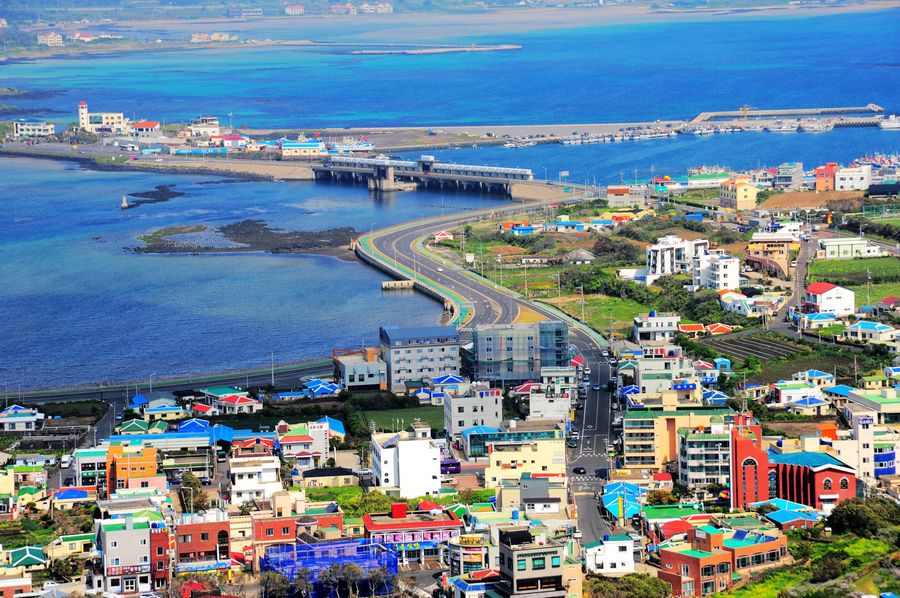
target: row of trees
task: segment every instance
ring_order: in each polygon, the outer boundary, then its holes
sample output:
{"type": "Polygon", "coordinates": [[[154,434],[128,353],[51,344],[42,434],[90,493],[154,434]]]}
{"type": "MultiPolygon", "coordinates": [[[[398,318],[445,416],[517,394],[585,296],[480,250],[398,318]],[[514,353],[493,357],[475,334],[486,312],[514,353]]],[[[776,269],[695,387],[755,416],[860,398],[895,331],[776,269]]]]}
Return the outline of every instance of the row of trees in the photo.
{"type": "MultiPolygon", "coordinates": [[[[374,596],[383,594],[387,588],[395,587],[397,583],[397,576],[388,572],[384,566],[366,572],[355,563],[334,563],[318,572],[315,582],[323,586],[339,598],[359,598],[363,596],[374,596]]],[[[295,572],[292,580],[279,573],[270,571],[264,572],[260,575],[259,595],[263,598],[286,598],[290,596],[299,596],[305,598],[311,595],[314,587],[314,574],[312,570],[303,567],[295,572]]]]}

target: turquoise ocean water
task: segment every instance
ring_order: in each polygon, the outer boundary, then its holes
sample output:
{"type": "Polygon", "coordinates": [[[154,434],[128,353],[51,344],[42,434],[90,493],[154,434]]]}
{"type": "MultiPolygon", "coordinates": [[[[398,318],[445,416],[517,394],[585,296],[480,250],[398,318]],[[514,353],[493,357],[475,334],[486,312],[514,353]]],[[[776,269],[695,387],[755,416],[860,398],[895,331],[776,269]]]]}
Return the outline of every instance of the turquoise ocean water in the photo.
{"type": "MultiPolygon", "coordinates": [[[[439,320],[439,306],[419,295],[381,296],[381,275],[362,265],[325,256],[265,255],[144,256],[125,251],[141,234],[168,225],[202,223],[215,226],[252,217],[286,229],[318,230],[334,226],[354,226],[360,230],[447,210],[492,205],[497,199],[418,192],[379,200],[364,189],[305,183],[224,182],[214,177],[88,171],[70,163],[0,158],[0,382],[11,388],[125,379],[265,365],[272,350],[279,361],[326,355],[331,349],[375,341],[380,323],[429,324],[439,320]],[[123,212],[117,206],[123,193],[149,190],[159,184],[173,184],[187,196],[123,212]]],[[[472,38],[453,33],[438,41],[522,43],[518,52],[419,56],[358,56],[332,51],[277,48],[116,56],[86,60],[53,60],[0,65],[4,85],[48,92],[17,105],[71,112],[78,100],[87,99],[95,110],[121,110],[136,117],[182,120],[200,113],[235,114],[235,122],[256,127],[350,125],[607,122],[690,116],[706,109],[734,109],[745,103],[765,108],[876,103],[899,111],[900,59],[897,11],[817,17],[612,26],[472,38]]],[[[443,160],[532,167],[539,176],[569,169],[572,180],[608,183],[656,173],[679,175],[689,166],[715,163],[741,168],[799,159],[810,165],[828,160],[847,161],[869,151],[900,151],[900,133],[858,128],[817,135],[736,134],[575,147],[550,145],[514,150],[497,148],[436,151],[443,160]]],[[[343,34],[377,39],[381,34],[360,28],[343,34]]],[[[322,32],[322,38],[338,37],[335,30],[322,32]]]]}

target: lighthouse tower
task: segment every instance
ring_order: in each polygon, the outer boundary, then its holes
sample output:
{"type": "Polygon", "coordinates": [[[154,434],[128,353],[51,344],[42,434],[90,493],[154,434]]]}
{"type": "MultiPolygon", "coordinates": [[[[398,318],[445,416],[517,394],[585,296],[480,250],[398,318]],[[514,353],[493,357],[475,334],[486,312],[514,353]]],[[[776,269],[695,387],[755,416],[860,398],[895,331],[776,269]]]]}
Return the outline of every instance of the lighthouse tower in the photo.
{"type": "Polygon", "coordinates": [[[79,128],[86,131],[89,130],[89,116],[88,105],[86,101],[80,101],[78,107],[78,112],[79,128]]]}

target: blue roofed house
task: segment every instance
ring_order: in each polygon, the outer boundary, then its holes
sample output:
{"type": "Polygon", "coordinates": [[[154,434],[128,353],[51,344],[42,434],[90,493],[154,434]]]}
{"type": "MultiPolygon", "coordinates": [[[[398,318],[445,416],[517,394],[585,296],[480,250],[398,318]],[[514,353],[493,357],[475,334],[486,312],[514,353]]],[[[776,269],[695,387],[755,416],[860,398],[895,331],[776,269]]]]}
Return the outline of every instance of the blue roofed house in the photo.
{"type": "Polygon", "coordinates": [[[536,234],[536,228],[532,225],[518,225],[510,228],[510,234],[514,236],[532,236],[536,234]]]}
{"type": "Polygon", "coordinates": [[[816,369],[811,369],[794,373],[791,380],[807,382],[821,388],[834,385],[835,378],[832,374],[816,369]]]}
{"type": "Polygon", "coordinates": [[[897,330],[890,326],[879,322],[862,320],[846,327],[843,333],[845,339],[867,343],[884,343],[893,341],[897,335],[897,330]]]}
{"type": "Polygon", "coordinates": [[[767,519],[773,523],[780,529],[784,531],[799,529],[811,528],[818,524],[821,517],[811,512],[792,510],[777,510],[764,515],[767,519]]]}
{"type": "Polygon", "coordinates": [[[585,231],[585,227],[584,223],[577,221],[559,220],[561,221],[546,224],[545,229],[554,231],[560,233],[570,233],[583,232],[585,231]]]}
{"type": "Polygon", "coordinates": [[[179,423],[178,430],[180,432],[205,432],[209,427],[209,421],[201,419],[193,418],[179,423]]]}
{"type": "Polygon", "coordinates": [[[838,323],[838,318],[834,313],[828,312],[819,313],[797,314],[794,315],[795,320],[799,319],[799,326],[804,330],[816,330],[830,326],[838,323]]]}
{"type": "Polygon", "coordinates": [[[840,411],[847,402],[849,394],[857,390],[856,388],[846,385],[825,386],[822,390],[824,397],[831,402],[835,410],[840,411]]]}
{"type": "Polygon", "coordinates": [[[718,357],[712,360],[717,371],[722,372],[730,372],[732,369],[732,364],[730,360],[726,358],[722,357],[718,357]]]}
{"type": "Polygon", "coordinates": [[[11,405],[0,411],[0,431],[28,431],[41,429],[45,415],[36,409],[28,408],[17,405],[11,405]]]}
{"type": "Polygon", "coordinates": [[[831,404],[824,399],[813,397],[805,397],[789,403],[786,407],[787,411],[808,416],[819,416],[826,415],[831,409],[831,404]]]}
{"type": "Polygon", "coordinates": [[[332,438],[343,439],[346,435],[346,431],[344,423],[336,419],[329,416],[325,416],[315,421],[318,423],[322,423],[327,424],[329,435],[332,438]]]}

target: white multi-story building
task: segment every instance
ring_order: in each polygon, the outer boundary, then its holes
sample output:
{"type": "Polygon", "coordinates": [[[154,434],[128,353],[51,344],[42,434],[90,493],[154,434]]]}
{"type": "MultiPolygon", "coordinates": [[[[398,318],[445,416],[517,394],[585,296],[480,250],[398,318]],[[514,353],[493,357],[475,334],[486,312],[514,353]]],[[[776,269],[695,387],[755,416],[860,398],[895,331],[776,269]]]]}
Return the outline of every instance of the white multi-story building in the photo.
{"type": "Polygon", "coordinates": [[[666,275],[690,272],[695,256],[707,253],[709,248],[709,243],[707,239],[689,240],[684,240],[675,235],[667,235],[657,240],[655,244],[646,247],[646,284],[652,284],[659,278],[666,275]]]}
{"type": "Polygon", "coordinates": [[[695,256],[692,265],[693,290],[699,290],[705,288],[718,291],[739,289],[740,285],[740,260],[720,250],[715,250],[695,256]]]}
{"type": "Polygon", "coordinates": [[[835,174],[835,190],[840,191],[867,190],[871,184],[872,180],[872,166],[867,164],[862,166],[838,169],[835,174]]]}
{"type": "Polygon", "coordinates": [[[45,415],[36,409],[27,408],[17,405],[11,405],[0,412],[0,431],[33,431],[41,428],[45,415]]]}
{"type": "Polygon", "coordinates": [[[794,191],[800,190],[802,186],[804,174],[802,162],[790,162],[779,165],[773,180],[773,188],[794,191]]]}
{"type": "Polygon", "coordinates": [[[454,326],[441,326],[414,328],[402,328],[391,326],[380,328],[380,338],[382,358],[386,362],[388,388],[391,392],[402,393],[406,391],[406,382],[422,381],[426,377],[434,379],[448,374],[459,375],[460,367],[459,342],[459,334],[454,326]]]}
{"type": "Polygon", "coordinates": [[[730,467],[731,457],[730,426],[725,424],[719,416],[710,421],[710,425],[696,428],[683,428],[678,431],[678,482],[691,489],[703,488],[711,484],[729,486],[731,472],[730,467]]]}
{"type": "Polygon", "coordinates": [[[123,113],[93,113],[89,111],[87,102],[81,101],[78,106],[78,110],[79,128],[84,131],[100,134],[105,133],[116,135],[121,134],[126,134],[130,132],[130,127],[129,122],[125,117],[123,113]]]}
{"type": "Polygon", "coordinates": [[[635,572],[634,539],[626,534],[613,534],[605,537],[601,540],[584,545],[585,561],[585,567],[588,572],[606,577],[614,577],[635,572]]]}
{"type": "Polygon", "coordinates": [[[39,34],[37,37],[37,41],[38,45],[45,45],[49,47],[62,47],[64,44],[62,35],[52,31],[44,34],[39,34]]]}
{"type": "Polygon", "coordinates": [[[641,314],[633,318],[633,337],[635,341],[639,343],[672,340],[679,331],[679,326],[681,319],[680,315],[673,313],[659,313],[652,311],[648,314],[641,314]]]}
{"type": "Polygon", "coordinates": [[[851,426],[849,430],[835,430],[836,438],[823,439],[826,445],[830,444],[836,455],[841,461],[856,469],[858,477],[871,485],[879,477],[897,474],[897,456],[900,451],[900,432],[889,426],[879,426],[875,424],[877,414],[856,403],[848,403],[843,411],[851,426]],[[853,416],[847,417],[847,412],[853,412],[853,416]]]}
{"type": "Polygon", "coordinates": [[[277,492],[283,490],[283,485],[280,478],[280,460],[277,456],[259,455],[243,455],[229,458],[230,504],[235,505],[240,505],[247,501],[258,499],[267,499],[277,492]]]}
{"type": "Polygon", "coordinates": [[[448,437],[453,438],[459,436],[463,430],[477,426],[483,426],[498,428],[502,422],[502,391],[498,389],[476,389],[460,397],[452,393],[447,393],[444,399],[444,427],[448,437]]]}
{"type": "Polygon", "coordinates": [[[424,423],[414,422],[408,431],[396,433],[376,433],[371,436],[371,452],[373,477],[376,485],[385,493],[405,499],[438,494],[441,486],[440,477],[440,450],[431,438],[431,427],[424,423]]]}
{"type": "Polygon", "coordinates": [[[45,137],[51,136],[55,134],[55,124],[33,119],[19,119],[13,122],[13,135],[14,139],[45,137]]]}
{"type": "Polygon", "coordinates": [[[838,317],[847,316],[855,313],[855,292],[849,289],[825,282],[816,282],[809,285],[806,289],[804,305],[805,311],[813,311],[817,313],[832,313],[838,317]]]}

